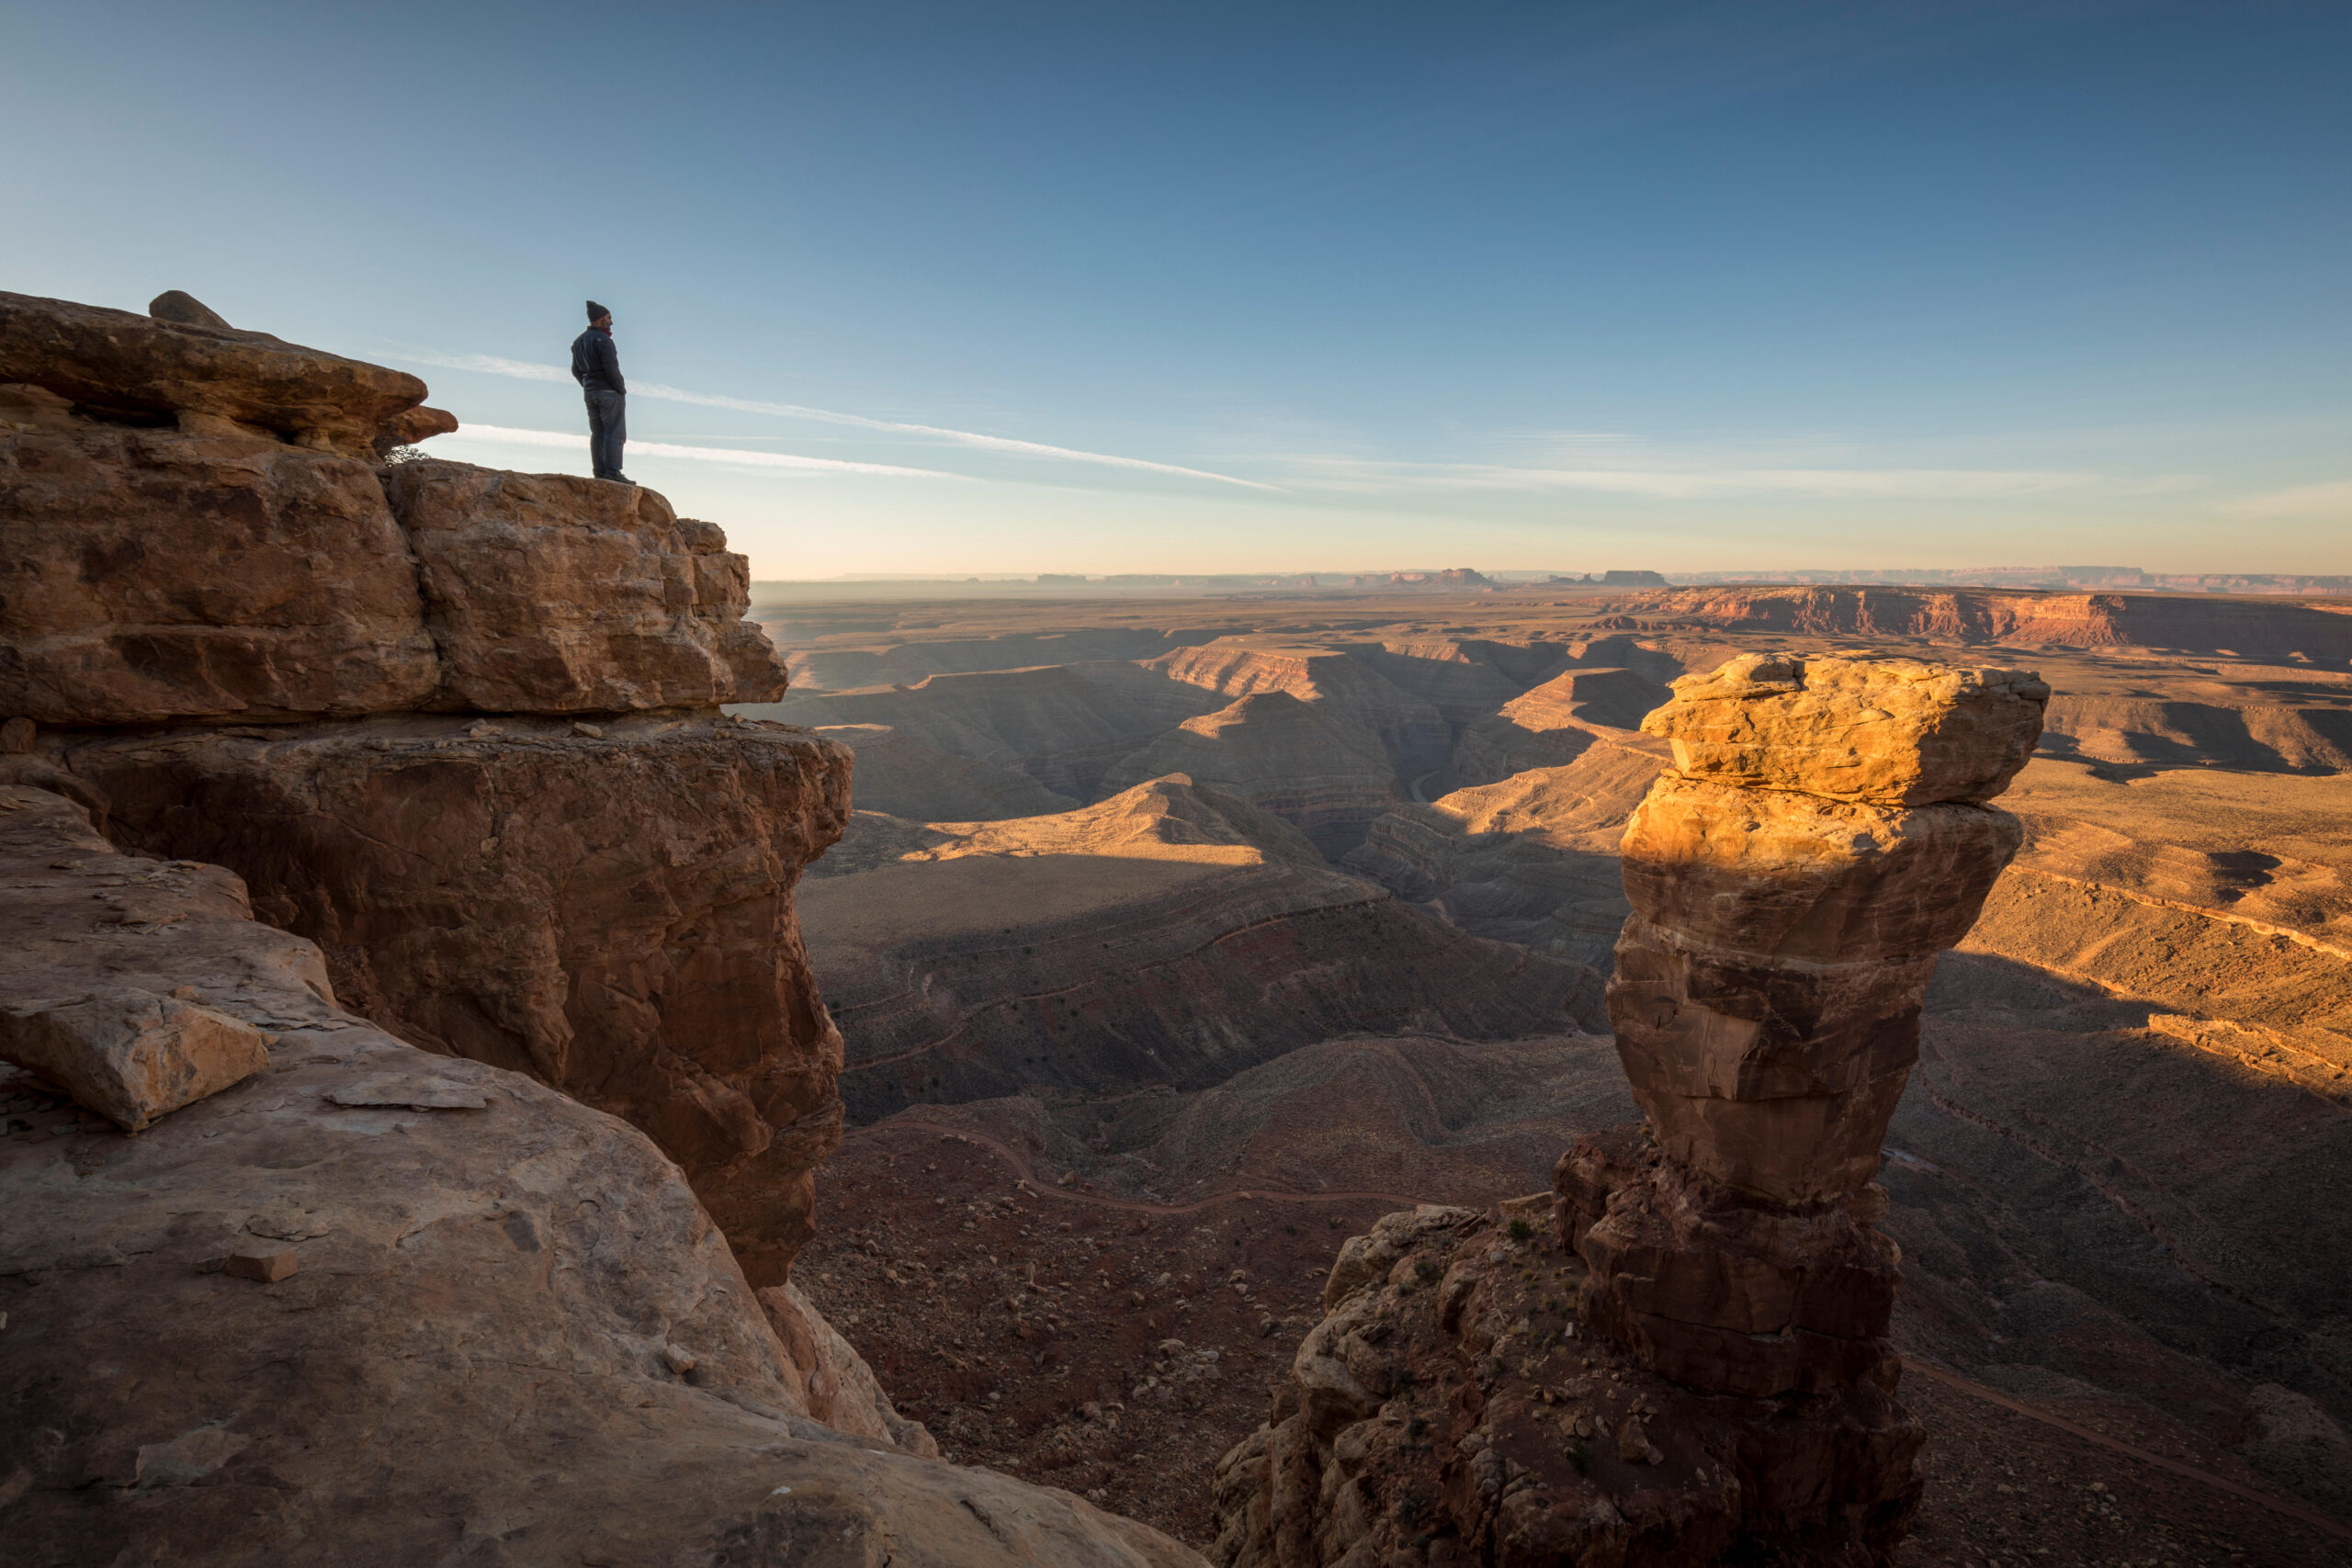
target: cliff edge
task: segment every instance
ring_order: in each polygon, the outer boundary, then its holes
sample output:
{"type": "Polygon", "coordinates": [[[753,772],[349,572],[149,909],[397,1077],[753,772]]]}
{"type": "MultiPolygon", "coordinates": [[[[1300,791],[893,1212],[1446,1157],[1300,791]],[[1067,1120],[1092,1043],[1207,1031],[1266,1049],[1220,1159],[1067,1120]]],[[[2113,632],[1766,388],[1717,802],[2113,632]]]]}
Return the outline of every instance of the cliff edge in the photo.
{"type": "Polygon", "coordinates": [[[632,487],[384,456],[454,424],[413,378],[237,330],[169,295],[147,316],[4,294],[0,296],[0,1510],[31,1562],[799,1562],[1194,1563],[1182,1547],[1065,1495],[944,1464],[788,1278],[813,1221],[813,1168],[839,1138],[841,1044],[806,966],[791,893],[802,868],[838,837],[848,810],[849,752],[803,730],[722,718],[718,705],[779,695],[785,667],[743,612],[747,572],[718,530],[632,487]]]}

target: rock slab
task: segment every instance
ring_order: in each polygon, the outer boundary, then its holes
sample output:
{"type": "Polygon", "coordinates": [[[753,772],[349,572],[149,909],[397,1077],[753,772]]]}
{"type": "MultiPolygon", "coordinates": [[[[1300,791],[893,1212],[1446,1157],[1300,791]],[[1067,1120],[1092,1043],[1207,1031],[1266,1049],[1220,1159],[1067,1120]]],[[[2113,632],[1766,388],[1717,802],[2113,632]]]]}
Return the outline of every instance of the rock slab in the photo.
{"type": "Polygon", "coordinates": [[[138,1133],[164,1115],[220,1092],[268,1066],[267,1036],[248,1023],[208,1007],[132,987],[114,987],[85,995],[0,1006],[0,1060],[34,1071],[128,1133],[138,1133]]]}
{"type": "Polygon", "coordinates": [[[198,413],[278,435],[307,447],[370,459],[387,427],[424,400],[427,386],[415,376],[211,322],[182,309],[167,319],[66,301],[0,292],[0,381],[36,385],[95,413],[118,418],[198,413]]]}
{"type": "Polygon", "coordinates": [[[742,619],[750,599],[747,558],[724,550],[724,533],[714,525],[678,518],[662,495],[647,489],[568,476],[516,474],[447,462],[419,459],[385,469],[384,490],[415,554],[427,625],[440,655],[442,688],[430,706],[493,713],[599,713],[774,701],[786,691],[786,670],[762,627],[742,619]]]}

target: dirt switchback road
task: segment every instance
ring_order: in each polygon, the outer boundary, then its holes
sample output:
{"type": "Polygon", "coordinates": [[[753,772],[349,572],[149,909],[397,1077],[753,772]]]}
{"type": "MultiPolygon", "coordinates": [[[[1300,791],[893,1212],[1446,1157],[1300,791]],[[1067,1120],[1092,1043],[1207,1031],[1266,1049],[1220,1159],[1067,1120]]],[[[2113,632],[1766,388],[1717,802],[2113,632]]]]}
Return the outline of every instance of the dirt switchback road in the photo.
{"type": "MultiPolygon", "coordinates": [[[[1366,1191],[1299,1191],[1260,1186],[1223,1190],[1183,1204],[1154,1203],[1071,1189],[1040,1179],[1028,1156],[989,1134],[904,1118],[849,1130],[843,1142],[907,1134],[953,1140],[987,1151],[1012,1168],[1017,1187],[1041,1198],[1116,1211],[1172,1216],[1197,1213],[1221,1203],[1259,1201],[1324,1204],[1377,1201],[1411,1208],[1434,1200],[1403,1194],[1366,1191]]],[[[2231,1479],[2120,1441],[1939,1367],[1904,1356],[1905,1368],[1962,1393],[2142,1463],[2189,1479],[2350,1542],[2352,1529],[2299,1503],[2265,1493],[2231,1479]]]]}

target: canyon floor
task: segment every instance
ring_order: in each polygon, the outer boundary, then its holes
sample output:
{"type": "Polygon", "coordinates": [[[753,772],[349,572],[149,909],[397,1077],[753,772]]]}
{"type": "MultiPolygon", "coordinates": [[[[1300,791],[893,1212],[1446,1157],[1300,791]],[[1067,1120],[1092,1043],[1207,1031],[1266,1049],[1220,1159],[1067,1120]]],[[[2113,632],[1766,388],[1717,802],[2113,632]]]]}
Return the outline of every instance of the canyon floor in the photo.
{"type": "Polygon", "coordinates": [[[1928,1498],[1905,1560],[1924,1562],[2339,1562],[2351,1547],[2352,1355],[2345,1183],[2352,1156],[2352,615],[2324,601],[1901,590],[1561,591],[1329,598],[754,606],[795,667],[787,699],[744,711],[816,728],[858,752],[853,824],[801,888],[809,955],[845,1037],[850,1135],[820,1174],[819,1229],[795,1276],[949,1454],[1077,1492],[1204,1545],[1211,1466],[1262,1417],[1270,1382],[1319,1314],[1322,1278],[1340,1240],[1409,1201],[1486,1204],[1539,1190],[1574,1135],[1634,1118],[1599,1001],[1623,904],[1614,841],[1664,756],[1635,727],[1672,678],[1746,651],[1857,652],[2036,669],[2056,690],[2041,752],[2002,803],[2025,820],[2027,845],[1930,993],[1922,1058],[1889,1138],[1885,1229],[1905,1252],[1897,1344],[1914,1362],[1904,1393],[1929,1422],[1928,1498]]]}

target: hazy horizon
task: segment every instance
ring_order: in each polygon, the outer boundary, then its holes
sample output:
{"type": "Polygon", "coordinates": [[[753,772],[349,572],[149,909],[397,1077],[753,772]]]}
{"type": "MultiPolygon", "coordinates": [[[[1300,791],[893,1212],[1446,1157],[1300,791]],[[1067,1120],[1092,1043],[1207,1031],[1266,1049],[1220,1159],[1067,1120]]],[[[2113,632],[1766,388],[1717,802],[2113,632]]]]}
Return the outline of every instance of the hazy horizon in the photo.
{"type": "Polygon", "coordinates": [[[2322,4],[2212,6],[2074,0],[2053,5],[1216,9],[1123,16],[1068,6],[631,10],[532,6],[362,12],[141,5],[10,8],[1,288],[139,310],[160,289],[186,288],[239,325],[416,370],[467,426],[431,451],[498,467],[586,471],[580,400],[562,366],[589,296],[612,306],[632,391],[630,472],[728,531],[766,581],[881,573],[1306,573],[1339,558],[1554,559],[1675,572],[2115,559],[2154,572],[2352,572],[2351,160],[2352,10],[2322,4]]]}

